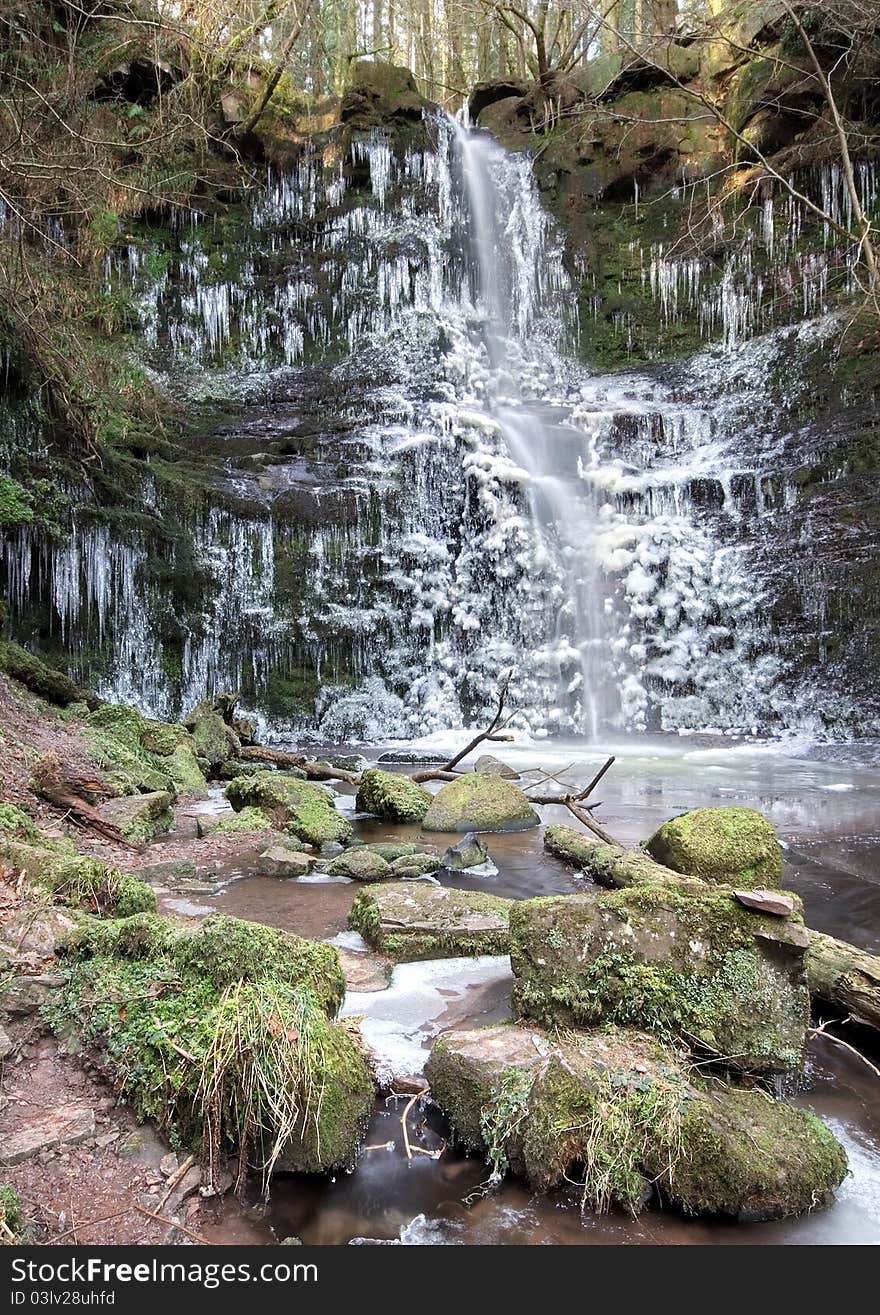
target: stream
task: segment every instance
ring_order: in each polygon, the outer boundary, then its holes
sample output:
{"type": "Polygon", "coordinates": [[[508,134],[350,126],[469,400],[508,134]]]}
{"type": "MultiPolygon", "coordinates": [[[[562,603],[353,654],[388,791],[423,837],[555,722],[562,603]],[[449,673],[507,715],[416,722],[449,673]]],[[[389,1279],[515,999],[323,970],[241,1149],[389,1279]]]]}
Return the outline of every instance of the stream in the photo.
{"type": "MultiPolygon", "coordinates": [[[[847,1149],[851,1170],[832,1207],[801,1218],[760,1224],[688,1220],[652,1209],[634,1221],[622,1215],[581,1216],[576,1193],[539,1197],[512,1179],[488,1193],[484,1161],[447,1147],[439,1158],[405,1155],[400,1120],[405,1099],[379,1099],[356,1171],[327,1179],[277,1175],[259,1232],[266,1242],[294,1234],[307,1243],[340,1244],[361,1240],[416,1244],[777,1243],[880,1243],[880,1113],[876,1078],[863,1062],[825,1037],[811,1039],[804,1091],[797,1097],[827,1121],[847,1149]]],[[[565,771],[565,780],[585,782],[609,752],[618,760],[601,784],[599,819],[622,842],[637,843],[675,813],[699,806],[737,804],[759,808],[771,819],[784,846],[784,885],[802,896],[808,924],[876,952],[880,949],[880,820],[876,807],[880,771],[868,748],[732,742],[719,737],[630,737],[595,745],[572,739],[498,746],[498,756],[519,770],[565,771]]],[[[342,1013],[361,1016],[367,1042],[399,1072],[412,1073],[436,1034],[445,1028],[477,1026],[509,1018],[510,973],[506,958],[399,964],[387,989],[365,974],[365,988],[349,992],[342,1013]]],[[[355,883],[272,879],[254,875],[252,858],[233,860],[216,895],[195,897],[187,909],[174,897],[165,902],[180,913],[221,911],[331,941],[354,959],[366,949],[346,927],[346,915],[358,888],[355,883]]],[[[455,884],[518,898],[581,889],[583,880],[542,850],[541,831],[486,836],[497,875],[451,877],[455,884]]],[[[364,841],[421,837],[416,828],[386,825],[354,814],[350,792],[336,798],[364,841]]],[[[411,1137],[424,1150],[439,1150],[449,1133],[436,1109],[410,1116],[411,1137]]],[[[416,747],[440,752],[455,745],[454,736],[436,736],[416,747]]],[[[235,1220],[228,1217],[216,1226],[217,1240],[228,1239],[235,1220]]],[[[564,809],[547,807],[543,821],[563,820],[564,809]]],[[[374,760],[389,746],[359,747],[374,760]]],[[[877,1047],[859,1039],[875,1062],[877,1047]]],[[[443,845],[446,837],[431,834],[423,839],[443,845]]]]}

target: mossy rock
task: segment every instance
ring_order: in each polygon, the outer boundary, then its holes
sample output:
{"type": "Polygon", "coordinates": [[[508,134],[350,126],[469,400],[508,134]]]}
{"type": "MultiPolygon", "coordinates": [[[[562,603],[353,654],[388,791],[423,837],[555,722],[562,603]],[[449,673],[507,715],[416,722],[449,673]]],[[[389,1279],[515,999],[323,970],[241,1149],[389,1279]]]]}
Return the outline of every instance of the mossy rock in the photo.
{"type": "Polygon", "coordinates": [[[333,860],[329,869],[330,875],[347,877],[353,880],[369,883],[379,881],[392,875],[391,867],[387,861],[377,854],[368,846],[358,846],[345,851],[333,860]]]}
{"type": "Polygon", "coordinates": [[[76,854],[69,842],[59,842],[53,849],[12,840],[0,841],[0,856],[25,873],[31,886],[38,887],[49,894],[54,902],[110,917],[122,917],[141,912],[155,912],[156,902],[154,893],[144,881],[107,865],[96,859],[76,854]]]}
{"type": "Polygon", "coordinates": [[[785,919],[744,909],[727,889],[683,880],[682,884],[645,885],[609,892],[538,898],[514,904],[510,918],[510,951],[515,980],[513,996],[516,1012],[549,1026],[593,1027],[605,1024],[638,1027],[666,1037],[685,1037],[694,1049],[740,1071],[798,1072],[802,1066],[810,1006],[804,958],[808,936],[798,913],[785,919]]]}
{"type": "Polygon", "coordinates": [[[321,786],[278,772],[262,771],[253,775],[235,778],[226,789],[226,797],[237,812],[248,806],[260,809],[278,826],[282,826],[305,843],[318,847],[327,842],[347,844],[353,835],[351,824],[336,811],[331,794],[321,786]]]}
{"type": "Polygon", "coordinates": [[[251,806],[247,806],[231,817],[224,817],[209,828],[209,834],[245,833],[252,832],[256,833],[274,830],[273,822],[261,809],[251,806]]]}
{"type": "Polygon", "coordinates": [[[433,874],[440,870],[442,863],[440,856],[420,853],[405,855],[393,860],[390,866],[389,875],[398,880],[406,878],[420,877],[433,874]]]}
{"type": "Polygon", "coordinates": [[[212,769],[218,769],[226,762],[239,756],[241,749],[240,741],[233,730],[218,712],[201,706],[186,718],[185,726],[191,732],[196,756],[206,760],[212,769]]]}
{"type": "Polygon", "coordinates": [[[364,129],[386,125],[393,126],[421,121],[424,111],[430,104],[419,94],[413,74],[409,68],[395,65],[380,59],[359,59],[350,66],[346,89],[340,107],[340,120],[353,128],[364,129]]]}
{"type": "Polygon", "coordinates": [[[50,666],[41,659],[19,645],[9,641],[1,641],[0,646],[0,669],[36,695],[50,703],[65,706],[76,703],[84,703],[91,707],[97,706],[97,699],[79,686],[67,675],[50,666]]]}
{"type": "Polygon", "coordinates": [[[827,1203],[846,1173],[846,1156],[832,1134],[812,1113],[772,1100],[764,1093],[694,1076],[684,1052],[636,1030],[611,1028],[586,1034],[554,1034],[527,1027],[506,1025],[444,1033],[434,1041],[425,1072],[434,1099],[449,1117],[457,1139],[469,1149],[484,1151],[495,1180],[509,1170],[527,1179],[534,1190],[545,1191],[579,1182],[583,1208],[601,1211],[617,1206],[637,1214],[652,1199],[674,1205],[687,1214],[722,1214],[744,1219],[769,1219],[800,1213],[827,1203]]]}
{"type": "Polygon", "coordinates": [[[133,707],[125,705],[104,704],[89,715],[88,725],[112,732],[115,736],[132,748],[141,747],[147,724],[141,713],[133,707]]]}
{"type": "Polygon", "coordinates": [[[221,1154],[237,1152],[268,1171],[322,1172],[352,1167],[373,1106],[373,1084],[364,1058],[347,1027],[330,1021],[342,997],[345,983],[333,948],[222,915],[210,918],[195,933],[155,914],[108,922],[90,921],[70,935],[65,946],[67,983],[43,1009],[48,1022],[60,1036],[75,1035],[81,1048],[98,1049],[119,1093],[132,1104],[138,1117],[154,1121],[181,1148],[210,1144],[221,1154]]]}
{"type": "Polygon", "coordinates": [[[179,746],[183,745],[193,749],[193,736],[183,725],[151,720],[143,720],[140,741],[144,748],[160,757],[172,757],[179,746]]]}
{"type": "Polygon", "coordinates": [[[330,1017],[335,1017],[345,993],[345,982],[336,948],[325,943],[305,939],[288,932],[220,914],[212,914],[200,924],[195,934],[180,941],[175,956],[183,971],[192,971],[203,975],[221,989],[240,980],[257,981],[269,975],[275,983],[292,988],[307,988],[330,1017]]]}
{"type": "Polygon", "coordinates": [[[0,1220],[4,1225],[11,1237],[5,1235],[5,1241],[11,1245],[19,1244],[24,1240],[27,1227],[20,1196],[15,1188],[8,1184],[0,1184],[0,1220]]]}
{"type": "Polygon", "coordinates": [[[205,796],[206,780],[192,747],[185,742],[181,742],[163,760],[168,774],[174,782],[179,792],[183,794],[205,796]]]}
{"type": "Polygon", "coordinates": [[[348,924],[381,952],[398,961],[411,961],[439,958],[506,954],[508,949],[508,918],[512,901],[480,892],[458,891],[428,883],[395,881],[363,889],[358,895],[349,914],[348,924]]]}
{"type": "Polygon", "coordinates": [[[357,810],[371,813],[385,820],[406,823],[417,823],[422,821],[432,802],[432,795],[421,786],[402,774],[383,771],[379,769],[369,769],[363,773],[356,797],[357,810]]]}
{"type": "Polygon", "coordinates": [[[411,857],[417,854],[426,854],[430,852],[429,847],[421,846],[412,842],[401,842],[389,841],[375,843],[370,845],[371,850],[390,863],[402,857],[411,857]]]}
{"type": "Polygon", "coordinates": [[[700,809],[680,815],[661,826],[646,844],[647,851],[658,862],[678,872],[698,877],[705,881],[725,883],[743,888],[765,888],[778,886],[782,875],[782,853],[774,829],[762,814],[751,808],[733,806],[700,809]]]}
{"type": "Polygon", "coordinates": [[[136,741],[132,741],[125,732],[125,723],[119,723],[124,735],[117,734],[117,729],[109,726],[90,725],[87,730],[87,739],[91,755],[107,780],[121,796],[145,792],[169,791],[174,795],[176,787],[165,761],[146,750],[136,741]]]}
{"type": "Polygon", "coordinates": [[[119,828],[125,838],[134,842],[146,842],[169,830],[173,821],[172,806],[172,795],[166,791],[155,791],[143,794],[129,795],[110,800],[100,806],[99,812],[104,820],[119,828]]]}
{"type": "Polygon", "coordinates": [[[461,832],[475,831],[502,832],[523,830],[538,825],[540,820],[521,789],[511,781],[495,776],[468,772],[456,780],[445,784],[434,797],[422,823],[424,829],[430,831],[461,832]]]}

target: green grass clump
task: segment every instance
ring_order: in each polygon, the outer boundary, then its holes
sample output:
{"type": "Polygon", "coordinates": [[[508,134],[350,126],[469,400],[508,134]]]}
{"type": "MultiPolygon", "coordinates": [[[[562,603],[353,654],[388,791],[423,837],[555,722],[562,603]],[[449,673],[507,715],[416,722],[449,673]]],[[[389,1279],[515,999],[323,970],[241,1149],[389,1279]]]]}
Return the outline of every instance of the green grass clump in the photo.
{"type": "Polygon", "coordinates": [[[269,817],[259,808],[247,806],[230,818],[224,818],[212,829],[211,834],[222,834],[242,832],[257,832],[274,830],[273,824],[269,817]]]}
{"type": "Polygon", "coordinates": [[[124,918],[139,913],[154,913],[156,909],[156,897],[151,887],[136,877],[105,865],[98,860],[85,857],[75,857],[61,862],[45,871],[39,882],[52,894],[54,902],[61,903],[103,916],[124,918]]]}
{"type": "Polygon", "coordinates": [[[12,1246],[25,1240],[26,1226],[20,1197],[16,1189],[8,1184],[1,1184],[0,1192],[0,1245],[12,1246]]]}
{"type": "Polygon", "coordinates": [[[30,841],[41,842],[41,835],[39,830],[31,817],[17,806],[6,803],[0,803],[0,831],[16,838],[30,841]]]}

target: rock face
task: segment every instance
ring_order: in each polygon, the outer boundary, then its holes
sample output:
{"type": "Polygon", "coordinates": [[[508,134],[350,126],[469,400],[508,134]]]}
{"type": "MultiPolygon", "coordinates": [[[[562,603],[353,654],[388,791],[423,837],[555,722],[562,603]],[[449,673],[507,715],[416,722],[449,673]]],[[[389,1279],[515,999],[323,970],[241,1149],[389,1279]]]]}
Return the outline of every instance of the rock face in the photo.
{"type": "Polygon", "coordinates": [[[171,810],[172,796],[166,791],[155,791],[149,793],[122,797],[107,801],[99,809],[102,818],[118,827],[126,838],[132,841],[148,841],[171,828],[173,818],[171,810]]]}
{"type": "Polygon", "coordinates": [[[510,918],[512,967],[515,975],[514,1004],[519,1013],[550,1026],[632,1025],[664,1036],[687,1036],[697,1051],[714,1056],[735,1070],[793,1072],[801,1068],[810,1006],[805,970],[806,930],[797,916],[785,919],[744,909],[729,890],[685,882],[679,885],[642,886],[604,893],[542,898],[514,904],[510,918]]]}
{"type": "Polygon", "coordinates": [[[349,915],[349,926],[360,932],[369,943],[391,958],[406,961],[449,957],[506,954],[508,949],[508,919],[511,901],[478,892],[456,891],[422,882],[390,882],[359,893],[349,915]]]}
{"type": "Polygon", "coordinates": [[[672,819],[661,827],[646,844],[647,852],[660,863],[673,870],[712,882],[722,882],[744,888],[778,886],[782,873],[781,850],[773,827],[761,813],[745,807],[701,808],[672,819]]]}
{"type": "Polygon", "coordinates": [[[495,1177],[509,1168],[541,1191],[581,1181],[584,1205],[601,1210],[616,1205],[638,1212],[655,1193],[687,1214],[723,1214],[750,1220],[775,1218],[806,1211],[828,1200],[847,1172],[846,1155],[828,1129],[810,1112],[769,1100],[764,1093],[693,1078],[683,1053],[639,1032],[624,1030],[560,1038],[520,1025],[443,1033],[434,1043],[426,1071],[434,1098],[449,1117],[459,1140],[472,1149],[484,1149],[495,1177]]]}
{"type": "Polygon", "coordinates": [[[351,825],[335,810],[331,794],[321,786],[311,782],[306,782],[281,772],[261,771],[250,775],[235,778],[226,789],[226,797],[237,812],[249,807],[261,810],[278,826],[282,826],[305,843],[318,847],[327,842],[348,843],[352,835],[351,825]]]}
{"type": "Polygon", "coordinates": [[[521,789],[511,782],[492,775],[467,773],[458,780],[446,783],[434,797],[423,821],[423,828],[428,831],[487,832],[519,831],[538,825],[540,820],[521,789]]]}
{"type": "Polygon", "coordinates": [[[341,854],[333,860],[329,869],[330,875],[347,877],[351,879],[369,883],[378,881],[391,876],[391,868],[387,861],[366,846],[357,846],[341,854]]]}
{"type": "Polygon", "coordinates": [[[377,59],[360,59],[351,66],[347,87],[340,108],[340,120],[356,128],[365,128],[421,121],[424,109],[430,105],[419,93],[411,70],[377,59]]]}
{"type": "Polygon", "coordinates": [[[421,823],[432,802],[432,795],[417,783],[398,773],[385,772],[378,769],[371,769],[363,773],[356,797],[357,810],[372,813],[386,821],[421,823]]]}

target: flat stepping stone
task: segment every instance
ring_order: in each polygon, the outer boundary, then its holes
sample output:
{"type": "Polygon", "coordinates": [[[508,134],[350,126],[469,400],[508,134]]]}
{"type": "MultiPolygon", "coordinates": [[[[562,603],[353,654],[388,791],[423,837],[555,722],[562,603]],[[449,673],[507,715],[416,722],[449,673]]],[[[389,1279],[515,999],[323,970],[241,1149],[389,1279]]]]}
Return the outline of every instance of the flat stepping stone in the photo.
{"type": "Polygon", "coordinates": [[[360,892],[349,915],[349,926],[361,933],[366,941],[393,959],[401,961],[456,957],[507,954],[509,945],[508,919],[512,901],[481,892],[457,891],[427,882],[382,882],[360,892]]]}
{"type": "Polygon", "coordinates": [[[0,1147],[0,1165],[15,1165],[41,1152],[88,1140],[95,1135],[95,1114],[93,1109],[75,1106],[63,1106],[5,1136],[0,1147]]]}

